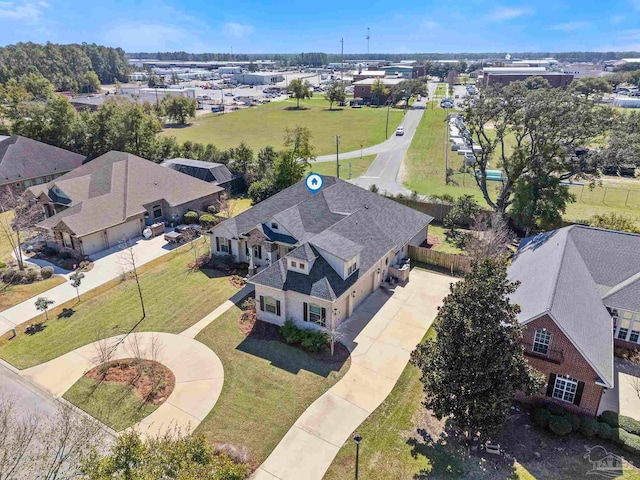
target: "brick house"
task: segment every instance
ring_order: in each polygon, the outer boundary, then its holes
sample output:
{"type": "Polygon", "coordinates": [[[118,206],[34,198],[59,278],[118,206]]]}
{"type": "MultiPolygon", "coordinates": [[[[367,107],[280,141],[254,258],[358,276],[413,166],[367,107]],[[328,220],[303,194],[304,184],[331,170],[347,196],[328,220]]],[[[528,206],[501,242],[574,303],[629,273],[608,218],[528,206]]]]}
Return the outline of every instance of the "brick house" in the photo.
{"type": "Polygon", "coordinates": [[[534,399],[560,404],[571,411],[593,415],[598,413],[601,397],[614,386],[614,337],[616,346],[636,348],[640,340],[640,235],[575,225],[528,238],[523,240],[509,269],[509,278],[521,283],[511,299],[522,308],[518,320],[525,326],[523,342],[525,354],[530,364],[545,376],[547,385],[534,399]]]}

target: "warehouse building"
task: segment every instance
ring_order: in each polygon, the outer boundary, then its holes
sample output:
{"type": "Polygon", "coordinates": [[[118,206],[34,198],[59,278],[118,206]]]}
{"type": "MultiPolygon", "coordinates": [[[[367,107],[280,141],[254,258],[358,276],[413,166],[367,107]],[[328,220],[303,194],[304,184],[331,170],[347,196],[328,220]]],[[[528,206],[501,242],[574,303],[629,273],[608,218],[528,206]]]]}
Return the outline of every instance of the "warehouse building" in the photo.
{"type": "Polygon", "coordinates": [[[281,82],[285,80],[283,73],[271,72],[255,72],[253,73],[240,73],[234,74],[233,79],[237,82],[241,84],[256,85],[264,85],[275,84],[281,82]]]}

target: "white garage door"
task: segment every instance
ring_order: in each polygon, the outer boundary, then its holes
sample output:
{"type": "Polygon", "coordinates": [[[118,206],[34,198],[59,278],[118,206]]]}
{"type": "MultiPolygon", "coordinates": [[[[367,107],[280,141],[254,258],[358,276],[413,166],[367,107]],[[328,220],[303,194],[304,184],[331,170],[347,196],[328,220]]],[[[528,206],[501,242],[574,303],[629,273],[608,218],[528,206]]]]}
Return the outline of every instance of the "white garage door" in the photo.
{"type": "Polygon", "coordinates": [[[82,245],[83,251],[85,255],[91,255],[97,252],[101,251],[105,249],[104,240],[104,235],[102,231],[82,237],[82,245]]]}
{"type": "Polygon", "coordinates": [[[107,230],[107,234],[110,248],[118,246],[121,241],[125,238],[131,240],[141,235],[140,225],[140,221],[137,219],[112,227],[107,230]]]}

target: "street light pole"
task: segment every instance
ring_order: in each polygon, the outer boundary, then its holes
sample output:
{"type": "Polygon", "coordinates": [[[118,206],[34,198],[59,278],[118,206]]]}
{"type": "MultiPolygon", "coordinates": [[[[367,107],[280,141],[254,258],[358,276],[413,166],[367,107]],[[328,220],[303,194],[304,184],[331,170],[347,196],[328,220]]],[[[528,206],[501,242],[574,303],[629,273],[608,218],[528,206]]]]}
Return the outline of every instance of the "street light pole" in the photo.
{"type": "Polygon", "coordinates": [[[359,474],[359,446],[362,439],[360,435],[356,433],[353,439],[356,443],[356,449],[355,470],[355,480],[358,480],[359,474]]]}
{"type": "Polygon", "coordinates": [[[339,174],[339,142],[340,136],[338,135],[335,136],[336,144],[336,177],[340,179],[339,174]]]}
{"type": "Polygon", "coordinates": [[[387,99],[388,107],[386,119],[386,123],[385,132],[386,139],[388,139],[388,130],[389,120],[390,108],[390,104],[389,99],[387,99]]]}

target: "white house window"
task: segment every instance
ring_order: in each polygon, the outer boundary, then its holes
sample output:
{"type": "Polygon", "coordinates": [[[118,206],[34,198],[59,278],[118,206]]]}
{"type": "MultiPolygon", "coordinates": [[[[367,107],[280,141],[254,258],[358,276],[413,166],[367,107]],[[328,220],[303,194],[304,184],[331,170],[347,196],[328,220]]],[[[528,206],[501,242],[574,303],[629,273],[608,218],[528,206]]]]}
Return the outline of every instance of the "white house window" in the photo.
{"type": "Polygon", "coordinates": [[[322,316],[322,308],[314,304],[309,304],[309,321],[320,324],[324,326],[324,322],[322,316]]]}
{"type": "Polygon", "coordinates": [[[347,276],[351,275],[353,273],[357,270],[357,262],[353,262],[348,268],[347,276]]]}
{"type": "Polygon", "coordinates": [[[297,263],[295,261],[291,261],[291,267],[293,268],[297,268],[297,263]]]}
{"type": "Polygon", "coordinates": [[[265,310],[269,313],[276,314],[277,312],[277,304],[275,299],[271,297],[265,297],[265,310]]]}
{"type": "Polygon", "coordinates": [[[257,246],[253,246],[253,255],[255,258],[262,259],[262,249],[261,245],[255,245],[257,246]]]}
{"type": "Polygon", "coordinates": [[[218,237],[219,239],[219,251],[226,253],[231,253],[231,247],[230,240],[226,238],[222,237],[218,237]]]}
{"type": "Polygon", "coordinates": [[[298,266],[299,266],[300,269],[304,270],[306,266],[306,264],[302,262],[300,262],[298,266]]]}
{"type": "Polygon", "coordinates": [[[572,379],[565,377],[557,376],[552,397],[570,403],[574,403],[578,382],[572,379]]]}
{"type": "Polygon", "coordinates": [[[617,338],[622,340],[626,340],[629,333],[630,328],[631,324],[631,320],[629,318],[625,318],[627,313],[631,313],[629,312],[624,312],[625,314],[620,322],[620,326],[617,334],[617,338]]]}
{"type": "Polygon", "coordinates": [[[550,344],[551,336],[550,332],[545,329],[540,330],[536,330],[532,349],[534,353],[539,353],[547,356],[550,344]]]}

